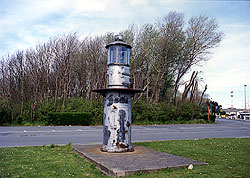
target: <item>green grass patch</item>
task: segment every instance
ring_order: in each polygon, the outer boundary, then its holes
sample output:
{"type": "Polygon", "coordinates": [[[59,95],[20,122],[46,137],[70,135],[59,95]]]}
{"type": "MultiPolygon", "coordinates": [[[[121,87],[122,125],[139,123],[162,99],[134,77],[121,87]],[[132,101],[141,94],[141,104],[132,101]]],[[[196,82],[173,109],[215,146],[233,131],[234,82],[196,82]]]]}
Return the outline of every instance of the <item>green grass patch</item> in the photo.
{"type": "Polygon", "coordinates": [[[49,146],[22,147],[0,148],[0,177],[6,177],[15,178],[19,177],[26,178],[32,178],[36,177],[47,178],[70,178],[74,177],[78,178],[87,177],[106,177],[108,176],[103,176],[101,172],[95,168],[95,165],[90,163],[82,158],[80,155],[74,152],[70,145],[62,146],[58,146],[53,144],[49,146]]]}
{"type": "Polygon", "coordinates": [[[217,139],[211,139],[189,140],[160,141],[154,142],[150,142],[136,143],[139,145],[151,148],[156,150],[165,152],[205,162],[209,164],[208,166],[194,166],[193,170],[187,170],[186,168],[170,169],[166,169],[155,173],[149,174],[140,173],[129,177],[169,177],[173,178],[178,177],[192,177],[197,178],[201,177],[205,178],[209,177],[214,178],[220,177],[218,178],[233,178],[238,177],[245,178],[249,177],[250,173],[250,138],[219,138],[217,139]]]}
{"type": "MultiPolygon", "coordinates": [[[[190,158],[209,163],[209,166],[195,166],[191,171],[186,168],[170,169],[166,169],[153,173],[137,173],[126,177],[130,178],[135,177],[169,177],[173,178],[180,177],[192,177],[196,178],[203,177],[205,178],[210,177],[212,178],[217,177],[223,178],[234,177],[238,177],[245,178],[250,176],[250,139],[246,138],[224,138],[222,139],[211,139],[189,140],[180,140],[166,141],[148,142],[136,143],[136,144],[148,147],[157,150],[173,154],[190,158]]],[[[47,178],[62,177],[66,178],[77,177],[81,178],[84,177],[107,177],[97,170],[94,165],[90,163],[73,151],[70,145],[62,146],[51,145],[49,146],[0,148],[0,177],[23,177],[27,178],[40,177],[49,177],[47,178]]]]}

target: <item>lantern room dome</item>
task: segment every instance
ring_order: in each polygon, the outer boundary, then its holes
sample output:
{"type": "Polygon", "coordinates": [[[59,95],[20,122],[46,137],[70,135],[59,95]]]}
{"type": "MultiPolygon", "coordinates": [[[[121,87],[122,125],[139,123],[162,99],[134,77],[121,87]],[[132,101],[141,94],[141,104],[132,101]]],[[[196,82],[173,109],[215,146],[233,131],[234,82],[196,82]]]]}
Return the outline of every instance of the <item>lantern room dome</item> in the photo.
{"type": "Polygon", "coordinates": [[[117,45],[121,45],[126,47],[130,49],[132,48],[132,46],[123,41],[123,38],[120,34],[119,36],[121,37],[117,37],[118,35],[115,37],[115,41],[110,43],[107,45],[106,44],[106,49],[107,49],[111,46],[117,45]]]}

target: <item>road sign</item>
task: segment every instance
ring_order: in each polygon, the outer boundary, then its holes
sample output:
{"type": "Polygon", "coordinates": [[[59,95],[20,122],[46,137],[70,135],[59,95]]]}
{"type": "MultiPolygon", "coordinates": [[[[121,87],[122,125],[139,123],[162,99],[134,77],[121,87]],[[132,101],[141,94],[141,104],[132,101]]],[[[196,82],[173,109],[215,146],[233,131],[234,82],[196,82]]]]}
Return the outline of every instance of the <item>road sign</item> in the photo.
{"type": "Polygon", "coordinates": [[[34,111],[35,107],[32,103],[31,108],[31,110],[34,111]]]}

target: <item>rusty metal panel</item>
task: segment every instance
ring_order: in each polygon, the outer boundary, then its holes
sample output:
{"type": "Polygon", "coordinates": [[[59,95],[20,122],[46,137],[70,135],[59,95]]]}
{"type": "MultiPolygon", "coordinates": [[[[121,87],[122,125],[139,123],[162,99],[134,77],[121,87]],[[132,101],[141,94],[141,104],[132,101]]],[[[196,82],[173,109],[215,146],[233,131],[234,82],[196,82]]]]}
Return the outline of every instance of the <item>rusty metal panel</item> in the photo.
{"type": "Polygon", "coordinates": [[[117,152],[132,151],[133,149],[131,143],[131,94],[118,92],[107,92],[104,98],[104,107],[103,130],[103,145],[102,149],[103,151],[112,152],[117,152]]]}
{"type": "Polygon", "coordinates": [[[118,65],[109,65],[107,73],[108,73],[108,87],[111,88],[128,88],[130,83],[130,78],[129,76],[130,72],[130,68],[128,66],[118,65]]]}

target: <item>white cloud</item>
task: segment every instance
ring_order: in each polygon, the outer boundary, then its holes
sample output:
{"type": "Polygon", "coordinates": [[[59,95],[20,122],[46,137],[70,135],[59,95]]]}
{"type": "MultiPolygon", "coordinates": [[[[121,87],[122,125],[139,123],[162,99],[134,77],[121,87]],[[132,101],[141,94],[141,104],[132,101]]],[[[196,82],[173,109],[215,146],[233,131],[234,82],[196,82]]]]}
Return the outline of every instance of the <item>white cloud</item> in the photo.
{"type": "MultiPolygon", "coordinates": [[[[242,91],[242,85],[246,83],[250,87],[250,28],[249,17],[240,17],[236,11],[234,12],[233,8],[228,8],[232,3],[234,8],[243,10],[241,14],[246,14],[246,3],[242,3],[244,7],[240,3],[224,2],[207,2],[192,1],[160,0],[156,1],[144,0],[64,0],[11,0],[0,1],[1,14],[0,29],[0,55],[13,52],[19,49],[24,49],[35,46],[39,41],[45,41],[51,37],[64,33],[67,33],[74,30],[79,31],[80,35],[86,34],[95,35],[102,34],[108,31],[119,31],[125,28],[132,23],[139,24],[152,23],[156,23],[156,18],[164,16],[170,11],[184,12],[188,17],[205,13],[209,16],[219,19],[222,28],[225,32],[225,38],[219,47],[215,49],[212,58],[202,67],[197,70],[203,70],[203,77],[208,85],[208,92],[210,96],[228,105],[228,94],[229,90],[242,91]]],[[[240,98],[238,103],[242,103],[240,98]]]]}
{"type": "MultiPolygon", "coordinates": [[[[83,34],[89,34],[93,35],[102,34],[108,31],[118,31],[125,28],[134,21],[135,23],[137,17],[147,13],[146,8],[147,1],[130,1],[128,2],[120,0],[115,1],[107,0],[53,0],[55,1],[47,0],[31,0],[33,1],[26,0],[20,1],[16,0],[15,3],[8,7],[5,14],[1,14],[3,20],[0,23],[1,24],[0,33],[2,42],[0,51],[1,55],[7,52],[11,53],[19,49],[23,49],[35,46],[37,42],[48,39],[59,34],[66,33],[73,31],[78,31],[83,34]],[[138,10],[133,10],[134,8],[138,10]]],[[[144,20],[145,19],[149,18],[145,16],[144,20]]]]}
{"type": "Polygon", "coordinates": [[[250,31],[246,31],[241,33],[240,34],[238,30],[235,34],[228,34],[221,44],[216,50],[211,60],[207,62],[206,66],[204,67],[204,71],[206,71],[207,77],[212,85],[217,85],[214,88],[230,86],[235,86],[239,85],[243,81],[250,82],[250,31]]]}
{"type": "Polygon", "coordinates": [[[246,83],[250,87],[250,27],[249,25],[234,23],[236,24],[225,25],[224,28],[226,29],[225,33],[225,37],[221,44],[215,51],[211,60],[209,60],[203,68],[204,72],[204,78],[206,78],[206,83],[208,83],[208,94],[215,99],[225,107],[230,107],[231,105],[230,91],[235,91],[234,102],[234,107],[242,108],[243,91],[243,87],[246,83]]]}
{"type": "Polygon", "coordinates": [[[92,1],[84,0],[78,0],[72,1],[68,0],[67,3],[67,5],[71,7],[71,8],[75,10],[73,11],[82,12],[96,12],[105,11],[105,10],[110,2],[111,3],[113,2],[110,0],[90,0],[92,1]]]}

